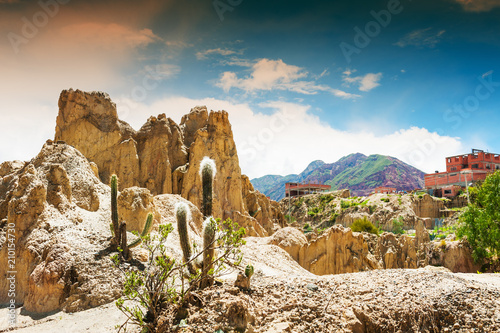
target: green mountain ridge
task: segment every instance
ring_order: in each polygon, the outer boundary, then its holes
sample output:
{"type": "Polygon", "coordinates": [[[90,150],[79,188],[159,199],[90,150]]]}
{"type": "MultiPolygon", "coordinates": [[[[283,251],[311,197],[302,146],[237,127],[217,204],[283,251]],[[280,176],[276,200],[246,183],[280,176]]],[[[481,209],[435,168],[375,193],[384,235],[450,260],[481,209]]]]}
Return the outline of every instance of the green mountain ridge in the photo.
{"type": "Polygon", "coordinates": [[[332,185],[332,190],[345,189],[350,189],[353,195],[367,195],[375,188],[381,186],[386,186],[393,187],[400,191],[407,191],[424,187],[424,172],[417,169],[393,157],[375,154],[375,155],[366,156],[360,153],[346,155],[334,163],[327,164],[320,160],[314,161],[300,174],[293,174],[285,176],[273,175],[268,175],[250,180],[254,187],[261,192],[272,199],[278,201],[284,197],[285,191],[285,184],[288,182],[303,182],[325,184],[332,185]]]}

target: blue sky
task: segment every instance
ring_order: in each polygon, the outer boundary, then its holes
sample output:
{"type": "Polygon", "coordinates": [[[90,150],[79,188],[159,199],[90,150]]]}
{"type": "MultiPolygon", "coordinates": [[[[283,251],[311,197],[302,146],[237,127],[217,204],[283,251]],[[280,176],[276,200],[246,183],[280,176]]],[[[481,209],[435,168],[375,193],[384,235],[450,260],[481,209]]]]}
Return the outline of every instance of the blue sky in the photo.
{"type": "Polygon", "coordinates": [[[382,154],[394,156],[427,172],[444,169],[444,157],[468,152],[473,147],[500,153],[500,135],[497,129],[500,118],[500,0],[370,1],[252,1],[248,0],[184,1],[91,1],[43,0],[39,2],[0,0],[0,107],[3,129],[0,133],[0,161],[16,159],[27,160],[36,155],[44,141],[54,135],[58,95],[62,89],[100,90],[108,93],[117,104],[120,117],[138,129],[150,115],[164,112],[176,121],[192,107],[201,104],[215,110],[224,109],[229,112],[243,172],[253,178],[267,174],[284,174],[301,171],[314,159],[332,162],[349,153],[382,154]]]}

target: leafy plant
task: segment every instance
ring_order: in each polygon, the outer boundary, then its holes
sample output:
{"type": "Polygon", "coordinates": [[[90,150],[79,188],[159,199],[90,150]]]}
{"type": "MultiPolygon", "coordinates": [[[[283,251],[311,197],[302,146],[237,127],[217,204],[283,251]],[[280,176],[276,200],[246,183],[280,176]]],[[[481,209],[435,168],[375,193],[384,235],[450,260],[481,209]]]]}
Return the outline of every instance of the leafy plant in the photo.
{"type": "Polygon", "coordinates": [[[381,198],[380,200],[387,203],[391,201],[390,200],[389,198],[381,198]]]}
{"type": "Polygon", "coordinates": [[[474,201],[466,208],[460,218],[461,224],[456,235],[460,238],[466,237],[473,250],[472,254],[475,261],[479,261],[486,258],[500,255],[500,171],[497,171],[493,174],[489,175],[481,186],[476,188],[474,201]]]}
{"type": "Polygon", "coordinates": [[[313,228],[309,225],[311,224],[307,223],[303,226],[303,229],[304,233],[312,232],[313,230],[313,228]]]}
{"type": "Polygon", "coordinates": [[[308,214],[308,216],[314,217],[322,211],[320,207],[314,207],[310,209],[307,214],[308,214]]]}
{"type": "Polygon", "coordinates": [[[366,232],[379,235],[378,234],[379,232],[378,228],[373,225],[367,218],[368,217],[363,217],[362,219],[358,219],[354,221],[352,225],[350,227],[352,231],[357,232],[366,232]]]}
{"type": "Polygon", "coordinates": [[[404,234],[403,226],[404,224],[404,220],[402,216],[401,215],[398,219],[394,219],[392,222],[393,224],[393,228],[392,232],[396,234],[404,234]]]}
{"type": "MultiPolygon", "coordinates": [[[[193,262],[205,251],[202,251],[185,263],[178,263],[172,258],[168,256],[165,244],[169,235],[173,229],[171,224],[159,225],[159,233],[152,236],[148,234],[142,238],[150,256],[144,270],[128,270],[122,265],[118,254],[112,257],[113,262],[121,271],[124,277],[124,283],[123,296],[116,301],[116,306],[126,315],[127,319],[119,331],[125,328],[129,323],[140,326],[143,332],[151,332],[159,326],[158,319],[161,314],[170,314],[172,318],[186,305],[186,301],[193,290],[197,289],[206,276],[198,269],[195,274],[185,275],[188,264],[193,262]]],[[[240,247],[246,242],[242,239],[245,234],[245,228],[239,228],[237,224],[229,219],[223,222],[217,221],[216,237],[210,246],[214,247],[216,255],[211,262],[213,267],[207,274],[211,279],[220,276],[241,263],[242,257],[240,247]]],[[[172,320],[167,324],[172,326],[172,320]]]]}

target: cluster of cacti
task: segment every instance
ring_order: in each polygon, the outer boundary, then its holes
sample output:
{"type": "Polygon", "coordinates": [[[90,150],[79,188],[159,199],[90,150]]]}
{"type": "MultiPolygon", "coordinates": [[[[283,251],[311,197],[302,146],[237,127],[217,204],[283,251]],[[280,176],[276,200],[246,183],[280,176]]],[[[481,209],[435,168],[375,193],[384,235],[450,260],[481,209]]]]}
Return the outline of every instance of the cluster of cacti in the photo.
{"type": "Polygon", "coordinates": [[[140,237],[131,243],[127,245],[127,241],[126,222],[119,222],[117,199],[118,193],[118,179],[116,175],[112,175],[110,180],[111,194],[111,216],[112,222],[110,226],[113,238],[111,242],[113,249],[121,248],[123,257],[128,260],[129,254],[129,249],[137,246],[142,243],[142,237],[146,236],[151,230],[153,222],[153,214],[148,214],[146,222],[140,237]]]}
{"type": "MultiPolygon", "coordinates": [[[[207,157],[202,160],[200,167],[200,173],[202,180],[202,213],[205,218],[203,233],[203,245],[202,262],[201,266],[203,278],[201,282],[201,288],[213,285],[213,278],[208,274],[213,267],[213,261],[215,253],[215,249],[214,244],[217,226],[215,221],[212,217],[213,181],[216,171],[215,162],[207,157]]],[[[193,275],[196,271],[195,266],[192,260],[192,252],[188,234],[187,220],[189,219],[189,207],[184,203],[178,203],[176,207],[176,215],[178,227],[181,248],[183,253],[184,262],[187,262],[188,271],[193,275]]]]}

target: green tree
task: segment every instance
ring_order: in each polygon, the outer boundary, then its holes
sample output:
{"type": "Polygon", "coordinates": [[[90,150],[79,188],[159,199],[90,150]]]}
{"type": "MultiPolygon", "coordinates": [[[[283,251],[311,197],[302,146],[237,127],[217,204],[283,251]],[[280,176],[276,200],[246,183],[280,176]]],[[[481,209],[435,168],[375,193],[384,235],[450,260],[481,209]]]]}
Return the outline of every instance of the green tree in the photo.
{"type": "Polygon", "coordinates": [[[500,170],[493,174],[488,176],[482,185],[478,187],[473,191],[475,195],[473,201],[464,211],[460,218],[460,225],[457,235],[461,238],[465,236],[473,250],[473,259],[477,261],[486,258],[500,255],[500,170]]]}
{"type": "Polygon", "coordinates": [[[380,233],[379,232],[378,228],[373,225],[367,218],[368,217],[363,217],[362,219],[358,219],[354,221],[352,225],[350,227],[353,232],[366,232],[376,234],[380,233]]]}

